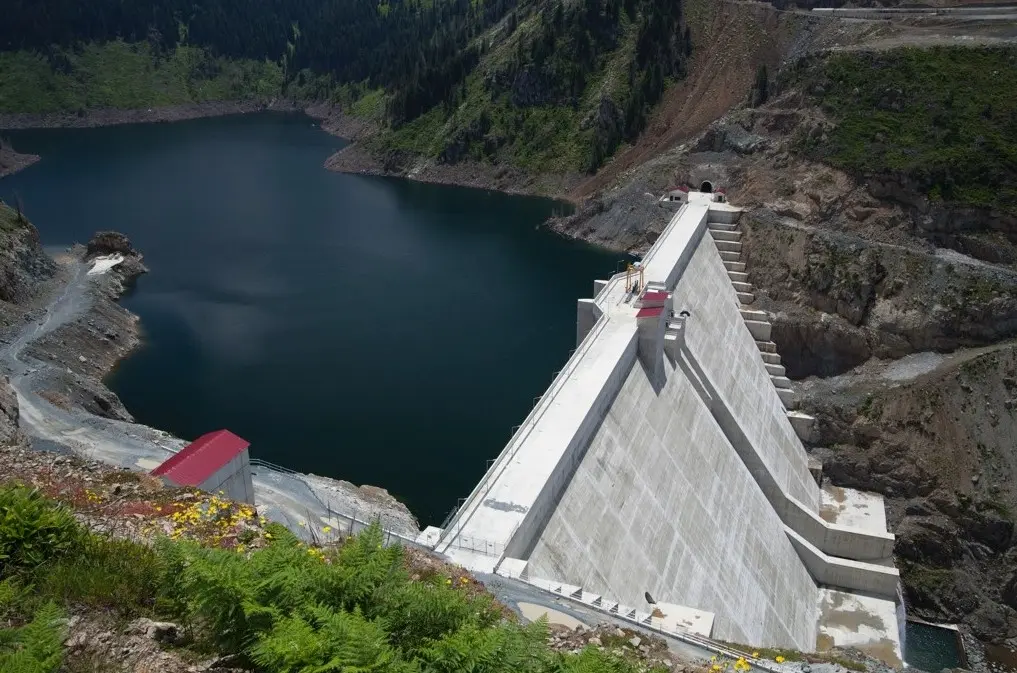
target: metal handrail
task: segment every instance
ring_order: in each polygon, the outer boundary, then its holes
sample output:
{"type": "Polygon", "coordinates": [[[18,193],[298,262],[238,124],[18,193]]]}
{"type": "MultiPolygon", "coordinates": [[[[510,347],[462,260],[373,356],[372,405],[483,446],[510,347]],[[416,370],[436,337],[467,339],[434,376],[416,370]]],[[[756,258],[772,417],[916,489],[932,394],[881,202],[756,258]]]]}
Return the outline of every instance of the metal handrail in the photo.
{"type": "Polygon", "coordinates": [[[251,466],[260,467],[288,474],[301,476],[303,474],[294,470],[260,459],[250,458],[249,463],[251,466]]]}

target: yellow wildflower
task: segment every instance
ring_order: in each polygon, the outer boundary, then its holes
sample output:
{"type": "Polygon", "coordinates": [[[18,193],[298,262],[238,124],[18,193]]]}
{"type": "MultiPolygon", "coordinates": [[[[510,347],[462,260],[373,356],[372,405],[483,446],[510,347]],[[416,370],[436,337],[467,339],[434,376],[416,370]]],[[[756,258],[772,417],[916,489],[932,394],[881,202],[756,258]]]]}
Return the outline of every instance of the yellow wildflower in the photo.
{"type": "Polygon", "coordinates": [[[452,581],[451,579],[447,579],[446,582],[447,585],[451,585],[452,581]]]}
{"type": "Polygon", "coordinates": [[[785,659],[782,655],[777,655],[774,660],[778,663],[782,663],[786,660],[785,659]]]}
{"type": "Polygon", "coordinates": [[[759,657],[759,653],[757,652],[753,652],[751,656],[754,658],[758,658],[759,657]]]}
{"type": "Polygon", "coordinates": [[[323,532],[327,534],[327,533],[331,532],[332,528],[330,526],[326,526],[322,529],[323,531],[323,532]]]}
{"type": "Polygon", "coordinates": [[[714,671],[719,671],[721,670],[721,666],[717,664],[713,664],[712,669],[714,671]]]}

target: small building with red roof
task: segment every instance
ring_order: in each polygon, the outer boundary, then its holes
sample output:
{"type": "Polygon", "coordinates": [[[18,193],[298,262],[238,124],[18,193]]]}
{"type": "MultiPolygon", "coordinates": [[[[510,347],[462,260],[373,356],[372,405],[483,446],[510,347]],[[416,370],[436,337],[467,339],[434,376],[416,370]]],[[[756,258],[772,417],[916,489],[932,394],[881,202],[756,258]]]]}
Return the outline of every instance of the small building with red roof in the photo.
{"type": "Polygon", "coordinates": [[[154,469],[151,474],[177,486],[190,486],[214,493],[221,491],[232,500],[255,504],[253,483],[248,450],[251,444],[228,430],[223,429],[203,435],[154,469]]]}

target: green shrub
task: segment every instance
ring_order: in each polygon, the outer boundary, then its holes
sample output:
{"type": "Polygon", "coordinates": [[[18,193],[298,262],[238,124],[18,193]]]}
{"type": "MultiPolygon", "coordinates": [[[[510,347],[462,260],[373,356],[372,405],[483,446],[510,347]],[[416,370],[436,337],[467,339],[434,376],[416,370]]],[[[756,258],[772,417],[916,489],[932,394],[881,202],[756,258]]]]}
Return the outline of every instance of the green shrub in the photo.
{"type": "Polygon", "coordinates": [[[60,667],[63,657],[63,643],[65,629],[62,612],[54,603],[47,603],[36,612],[32,621],[22,627],[13,629],[0,629],[0,671],[7,673],[51,673],[60,667]]]}
{"type": "Polygon", "coordinates": [[[68,509],[44,497],[36,491],[20,486],[0,488],[0,578],[23,569],[29,569],[73,550],[81,540],[82,530],[68,509]]]}
{"type": "MultiPolygon", "coordinates": [[[[545,621],[540,621],[525,627],[507,623],[494,628],[483,628],[476,624],[467,624],[457,631],[433,643],[423,650],[422,655],[426,670],[436,673],[458,673],[462,671],[471,671],[495,673],[535,673],[552,669],[551,664],[554,659],[546,646],[547,626],[545,621]]],[[[605,669],[587,669],[592,671],[605,669]]]]}
{"type": "Polygon", "coordinates": [[[391,672],[415,670],[412,665],[399,659],[398,651],[389,644],[387,631],[383,620],[367,620],[359,609],[349,612],[336,612],[326,607],[311,607],[306,610],[307,616],[288,617],[277,622],[271,631],[261,637],[252,649],[252,659],[265,670],[281,673],[294,673],[308,671],[326,671],[391,672]]]}
{"type": "Polygon", "coordinates": [[[160,573],[160,563],[155,551],[141,544],[91,534],[84,539],[75,555],[62,558],[36,572],[36,583],[39,594],[63,604],[88,606],[113,610],[127,618],[152,611],[160,573]]]}

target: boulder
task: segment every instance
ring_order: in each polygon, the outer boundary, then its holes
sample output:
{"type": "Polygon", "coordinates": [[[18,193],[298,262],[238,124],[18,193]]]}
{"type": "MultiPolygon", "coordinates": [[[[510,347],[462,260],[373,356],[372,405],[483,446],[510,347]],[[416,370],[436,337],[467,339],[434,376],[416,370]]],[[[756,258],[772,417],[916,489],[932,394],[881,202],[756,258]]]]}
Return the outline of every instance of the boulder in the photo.
{"type": "Polygon", "coordinates": [[[125,256],[140,255],[132,246],[127,236],[119,232],[113,231],[102,231],[96,233],[88,243],[86,250],[86,261],[99,256],[111,255],[118,253],[125,256]]]}
{"type": "Polygon", "coordinates": [[[140,618],[131,622],[125,630],[125,634],[130,635],[142,635],[155,641],[170,644],[178,644],[184,640],[184,630],[178,625],[171,622],[164,622],[156,621],[146,618],[140,618]]]}

